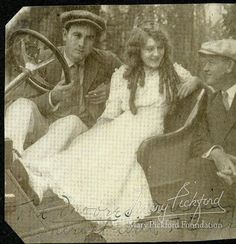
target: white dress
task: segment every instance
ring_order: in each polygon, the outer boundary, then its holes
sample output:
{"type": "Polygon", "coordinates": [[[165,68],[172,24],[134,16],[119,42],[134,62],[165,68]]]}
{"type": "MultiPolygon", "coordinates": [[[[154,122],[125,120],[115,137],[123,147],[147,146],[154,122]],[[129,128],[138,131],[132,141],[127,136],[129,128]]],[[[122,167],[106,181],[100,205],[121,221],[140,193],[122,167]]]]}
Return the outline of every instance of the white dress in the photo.
{"type": "MultiPolygon", "coordinates": [[[[117,223],[122,224],[128,221],[134,221],[149,215],[153,204],[148,185],[143,171],[136,159],[136,153],[139,146],[142,141],[151,136],[163,133],[164,126],[163,122],[168,106],[165,101],[165,94],[159,94],[159,76],[158,71],[152,72],[145,72],[145,83],[144,87],[138,86],[136,93],[135,103],[138,110],[137,114],[133,115],[129,108],[129,91],[127,87],[127,81],[122,77],[126,66],[121,66],[112,76],[110,92],[105,111],[101,116],[98,121],[102,119],[109,119],[107,122],[96,125],[86,132],[76,137],[67,149],[56,153],[50,156],[46,155],[38,161],[27,157],[23,162],[29,174],[31,187],[42,197],[43,192],[49,187],[60,197],[72,204],[76,211],[89,220],[101,220],[110,219],[117,223]]],[[[191,74],[178,65],[175,65],[177,71],[184,82],[190,78],[191,74]]]]}

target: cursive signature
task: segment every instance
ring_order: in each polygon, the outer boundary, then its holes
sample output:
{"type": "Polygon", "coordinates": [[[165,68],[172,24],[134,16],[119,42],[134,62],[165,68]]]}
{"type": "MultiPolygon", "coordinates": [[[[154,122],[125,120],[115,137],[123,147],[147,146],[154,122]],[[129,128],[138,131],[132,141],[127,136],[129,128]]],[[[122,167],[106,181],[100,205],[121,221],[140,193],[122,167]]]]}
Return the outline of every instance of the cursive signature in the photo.
{"type": "Polygon", "coordinates": [[[156,215],[146,218],[151,219],[157,219],[162,222],[168,217],[175,217],[183,215],[188,216],[186,215],[191,215],[193,219],[197,219],[199,220],[202,214],[222,214],[226,212],[226,211],[222,206],[220,202],[223,196],[224,190],[217,196],[213,198],[207,197],[203,194],[201,195],[197,192],[191,194],[188,187],[190,184],[190,182],[185,182],[180,188],[175,196],[168,198],[164,204],[157,204],[153,207],[152,212],[156,215]],[[179,212],[178,210],[183,210],[179,212]]]}
{"type": "MultiPolygon", "coordinates": [[[[143,223],[157,219],[160,224],[161,222],[164,226],[165,221],[169,219],[178,219],[182,215],[187,216],[191,216],[191,219],[197,219],[197,223],[199,220],[201,215],[206,214],[222,214],[226,212],[226,209],[223,208],[221,204],[221,200],[224,194],[223,190],[218,196],[212,198],[206,197],[203,193],[202,195],[197,192],[190,192],[190,182],[185,182],[179,189],[175,195],[167,199],[165,203],[162,204],[158,203],[154,203],[152,208],[150,210],[151,215],[144,218],[137,219],[136,223],[143,223]]],[[[58,211],[58,218],[53,217],[48,215],[47,211],[42,211],[38,217],[42,217],[43,220],[55,223],[66,222],[70,222],[70,224],[74,224],[79,223],[90,221],[103,222],[102,227],[107,226],[111,227],[111,222],[116,222],[120,217],[123,222],[124,217],[128,219],[132,214],[133,209],[138,205],[139,200],[141,192],[137,199],[133,202],[132,206],[125,211],[121,211],[119,207],[115,208],[111,210],[107,208],[103,208],[99,207],[93,208],[84,207],[81,215],[89,215],[95,219],[85,219],[80,216],[78,218],[72,213],[78,214],[75,209],[71,206],[70,200],[67,196],[63,196],[64,200],[66,203],[65,207],[58,211]],[[67,216],[70,218],[65,218],[67,216]],[[73,214],[73,218],[71,217],[73,214]]],[[[125,226],[119,230],[120,233],[125,232],[127,233],[127,226],[130,226],[129,231],[132,231],[138,227],[131,224],[125,226]]],[[[29,202],[17,205],[20,206],[29,203],[29,202]]],[[[142,228],[137,229],[148,229],[143,227],[144,225],[141,224],[142,228]]],[[[145,225],[151,227],[151,225],[145,225]]]]}

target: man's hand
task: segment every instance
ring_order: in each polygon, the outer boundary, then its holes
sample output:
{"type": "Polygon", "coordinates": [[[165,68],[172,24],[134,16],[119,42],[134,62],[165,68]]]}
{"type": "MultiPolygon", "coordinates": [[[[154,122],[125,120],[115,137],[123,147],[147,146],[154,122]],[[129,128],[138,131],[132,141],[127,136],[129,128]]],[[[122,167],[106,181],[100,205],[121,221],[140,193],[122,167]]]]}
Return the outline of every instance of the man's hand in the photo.
{"type": "Polygon", "coordinates": [[[236,156],[229,154],[228,155],[233,163],[234,163],[235,166],[236,164],[236,156]]]}
{"type": "Polygon", "coordinates": [[[236,157],[232,155],[225,153],[222,149],[218,148],[214,148],[211,152],[210,155],[214,161],[217,168],[219,172],[230,171],[231,173],[236,175],[236,169],[234,164],[236,163],[236,157]]]}
{"type": "Polygon", "coordinates": [[[227,154],[232,162],[234,167],[235,171],[228,170],[224,170],[220,172],[217,172],[217,175],[223,179],[226,183],[230,185],[234,183],[236,183],[236,172],[235,174],[236,168],[236,157],[232,155],[228,154],[227,154]]]}
{"type": "Polygon", "coordinates": [[[105,103],[108,97],[109,93],[109,85],[107,85],[103,83],[101,84],[95,89],[91,91],[85,96],[89,101],[90,103],[94,104],[98,104],[105,103]]]}
{"type": "Polygon", "coordinates": [[[199,87],[201,84],[202,83],[200,78],[198,77],[193,77],[193,79],[189,81],[184,83],[180,88],[178,92],[178,95],[180,99],[184,99],[182,98],[186,97],[199,87]]]}
{"type": "Polygon", "coordinates": [[[51,95],[52,103],[55,105],[62,101],[64,101],[68,99],[71,99],[73,95],[74,91],[74,83],[72,82],[69,84],[64,85],[66,84],[63,83],[66,81],[62,80],[55,86],[51,92],[51,95]]]}
{"type": "Polygon", "coordinates": [[[236,175],[234,174],[232,174],[232,172],[228,170],[224,170],[226,171],[217,172],[217,175],[225,181],[228,185],[233,185],[231,184],[236,183],[236,175]]]}

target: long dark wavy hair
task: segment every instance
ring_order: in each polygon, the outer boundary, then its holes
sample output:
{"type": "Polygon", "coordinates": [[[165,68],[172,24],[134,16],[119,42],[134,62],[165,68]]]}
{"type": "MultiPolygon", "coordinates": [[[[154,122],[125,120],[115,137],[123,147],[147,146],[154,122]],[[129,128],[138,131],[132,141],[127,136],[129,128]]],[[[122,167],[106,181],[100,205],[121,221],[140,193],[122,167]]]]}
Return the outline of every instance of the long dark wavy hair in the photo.
{"type": "Polygon", "coordinates": [[[130,93],[129,104],[131,112],[135,115],[137,112],[137,108],[135,104],[135,96],[138,85],[143,86],[145,85],[145,77],[144,66],[143,62],[141,58],[141,49],[145,44],[148,37],[152,37],[156,41],[160,42],[164,49],[164,55],[162,59],[158,68],[159,72],[159,91],[162,95],[165,89],[166,91],[166,98],[167,102],[170,106],[169,113],[172,113],[174,110],[178,99],[177,96],[177,87],[180,82],[179,78],[173,66],[173,64],[170,58],[171,50],[168,40],[166,36],[162,30],[154,25],[144,25],[135,28],[132,30],[130,38],[127,44],[126,55],[126,60],[127,68],[124,73],[124,77],[128,82],[128,89],[130,89],[130,93]]]}

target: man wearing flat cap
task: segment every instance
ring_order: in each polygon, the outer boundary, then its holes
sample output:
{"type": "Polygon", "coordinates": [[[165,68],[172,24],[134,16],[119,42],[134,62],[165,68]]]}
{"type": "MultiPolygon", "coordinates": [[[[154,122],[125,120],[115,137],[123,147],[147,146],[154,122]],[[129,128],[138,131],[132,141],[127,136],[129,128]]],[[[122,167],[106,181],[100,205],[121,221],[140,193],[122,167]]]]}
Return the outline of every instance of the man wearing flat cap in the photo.
{"type": "MultiPolygon", "coordinates": [[[[90,12],[81,10],[75,10],[62,13],[60,17],[63,27],[63,38],[65,45],[59,48],[68,64],[70,71],[72,82],[71,84],[64,84],[64,73],[61,66],[57,60],[53,61],[40,71],[40,75],[54,88],[51,90],[42,94],[31,82],[24,82],[23,92],[19,98],[8,107],[6,114],[5,127],[5,136],[13,140],[13,147],[21,154],[29,144],[33,143],[46,133],[54,130],[55,126],[61,126],[62,133],[58,136],[57,140],[66,133],[71,133],[71,138],[76,135],[78,131],[82,133],[94,124],[105,108],[105,103],[108,96],[111,76],[115,69],[119,67],[121,63],[119,59],[111,52],[97,49],[94,47],[101,34],[106,28],[104,20],[100,17],[90,12]],[[75,133],[71,128],[77,128],[75,133]]],[[[51,52],[44,51],[41,55],[41,59],[50,58],[51,52]]]]}
{"type": "Polygon", "coordinates": [[[222,207],[226,206],[231,207],[235,206],[236,202],[235,188],[236,164],[236,40],[230,39],[225,39],[203,43],[199,51],[200,55],[203,60],[204,67],[203,69],[206,82],[209,87],[208,101],[202,119],[197,126],[193,139],[192,146],[192,155],[194,159],[187,163],[187,174],[194,189],[190,192],[197,192],[199,197],[203,195],[214,199],[222,194],[220,201],[222,207]]]}

